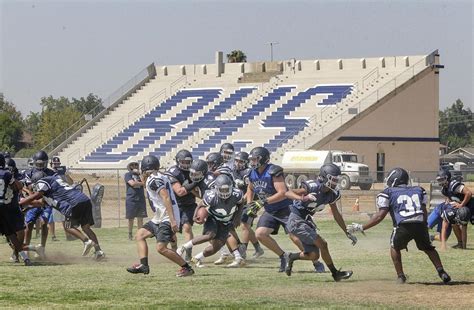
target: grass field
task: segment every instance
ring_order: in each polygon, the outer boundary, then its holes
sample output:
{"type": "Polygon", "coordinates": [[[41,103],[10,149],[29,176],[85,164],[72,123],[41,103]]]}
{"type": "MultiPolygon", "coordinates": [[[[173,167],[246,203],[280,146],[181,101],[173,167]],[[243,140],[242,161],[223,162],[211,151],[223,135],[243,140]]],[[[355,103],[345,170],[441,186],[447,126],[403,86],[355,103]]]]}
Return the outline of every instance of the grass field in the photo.
{"type": "MultiPolygon", "coordinates": [[[[240,269],[228,269],[211,265],[215,257],[208,259],[206,267],[197,269],[194,276],[186,278],[175,278],[177,267],[160,257],[154,250],[154,240],[149,240],[151,273],[147,276],[128,274],[124,269],[137,260],[135,243],[127,240],[127,229],[109,228],[96,230],[108,260],[96,263],[90,258],[79,257],[83,246],[79,241],[66,242],[60,232],[60,242],[49,242],[47,249],[48,260],[42,262],[36,261],[34,266],[28,267],[8,261],[10,251],[6,244],[0,244],[0,308],[155,308],[162,307],[185,308],[357,308],[443,308],[472,309],[474,304],[474,232],[470,225],[468,250],[449,249],[441,254],[446,269],[453,278],[453,283],[447,286],[441,285],[438,276],[425,254],[416,250],[415,244],[410,244],[409,251],[402,254],[406,273],[409,277],[407,285],[396,285],[395,274],[389,254],[389,238],[391,231],[391,222],[386,221],[368,231],[366,237],[360,236],[358,244],[353,248],[333,220],[323,220],[318,222],[321,233],[327,240],[336,266],[355,271],[353,277],[349,281],[334,283],[329,273],[314,274],[310,262],[295,261],[293,276],[277,273],[278,258],[268,250],[263,257],[255,262],[249,261],[247,267],[240,269]]],[[[295,250],[285,235],[279,234],[277,238],[285,250],[295,250]]],[[[202,231],[198,225],[194,231],[202,231]]],[[[345,221],[350,224],[350,218],[345,221]]]]}

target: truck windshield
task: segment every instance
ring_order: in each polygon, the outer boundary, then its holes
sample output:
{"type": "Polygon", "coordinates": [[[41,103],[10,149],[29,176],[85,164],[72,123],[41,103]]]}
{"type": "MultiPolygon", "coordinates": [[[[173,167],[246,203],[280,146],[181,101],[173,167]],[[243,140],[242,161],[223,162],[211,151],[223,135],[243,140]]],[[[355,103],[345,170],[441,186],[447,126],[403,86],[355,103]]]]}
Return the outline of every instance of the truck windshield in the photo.
{"type": "Polygon", "coordinates": [[[354,154],[350,155],[342,155],[342,158],[344,162],[351,162],[355,163],[359,162],[357,160],[357,155],[353,155],[354,154]]]}

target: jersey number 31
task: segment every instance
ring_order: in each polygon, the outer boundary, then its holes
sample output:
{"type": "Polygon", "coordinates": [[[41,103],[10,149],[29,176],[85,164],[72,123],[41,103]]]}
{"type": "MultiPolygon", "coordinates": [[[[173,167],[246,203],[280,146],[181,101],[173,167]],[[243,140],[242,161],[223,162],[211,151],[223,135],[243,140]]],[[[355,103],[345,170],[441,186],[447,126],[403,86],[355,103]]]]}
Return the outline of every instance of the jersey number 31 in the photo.
{"type": "Polygon", "coordinates": [[[397,203],[401,205],[405,205],[405,210],[401,210],[400,213],[401,216],[406,217],[413,216],[411,215],[422,213],[420,200],[418,195],[414,193],[411,197],[407,195],[402,195],[398,197],[397,202],[397,203]]]}

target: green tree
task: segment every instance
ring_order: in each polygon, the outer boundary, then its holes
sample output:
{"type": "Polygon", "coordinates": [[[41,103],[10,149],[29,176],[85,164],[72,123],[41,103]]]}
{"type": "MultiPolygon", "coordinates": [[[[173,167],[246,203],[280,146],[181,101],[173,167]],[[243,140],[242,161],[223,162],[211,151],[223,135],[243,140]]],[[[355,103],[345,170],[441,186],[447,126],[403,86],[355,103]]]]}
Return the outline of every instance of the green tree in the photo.
{"type": "Polygon", "coordinates": [[[102,103],[102,99],[98,97],[98,96],[91,93],[90,93],[86,98],[82,97],[78,99],[74,98],[73,97],[71,101],[73,106],[79,111],[83,114],[92,114],[92,116],[94,116],[104,109],[104,107],[102,103]]]}
{"type": "Polygon", "coordinates": [[[442,143],[448,146],[449,150],[453,150],[457,148],[466,146],[474,143],[473,139],[474,135],[474,120],[473,113],[470,108],[466,108],[461,100],[457,99],[452,105],[439,113],[439,134],[441,143],[442,143]]]}
{"type": "Polygon", "coordinates": [[[22,123],[14,119],[10,114],[1,111],[0,116],[0,150],[3,151],[15,152],[19,146],[19,142],[22,137],[22,123]]]}
{"type": "Polygon", "coordinates": [[[9,102],[2,97],[0,97],[0,112],[8,114],[14,121],[20,122],[22,121],[22,117],[21,112],[18,111],[14,105],[10,102],[9,102]]]}
{"type": "Polygon", "coordinates": [[[60,141],[64,140],[65,134],[67,129],[70,133],[81,127],[85,122],[81,112],[76,109],[74,105],[70,102],[68,98],[62,97],[56,99],[51,96],[40,99],[41,101],[40,105],[42,106],[43,110],[41,114],[41,121],[34,138],[35,142],[37,148],[41,148],[49,144],[52,140],[56,140],[60,141]],[[72,124],[74,128],[70,128],[72,124]]]}
{"type": "Polygon", "coordinates": [[[247,62],[247,57],[245,53],[243,51],[239,50],[234,50],[227,54],[227,56],[226,54],[228,63],[240,63],[247,62]]]}

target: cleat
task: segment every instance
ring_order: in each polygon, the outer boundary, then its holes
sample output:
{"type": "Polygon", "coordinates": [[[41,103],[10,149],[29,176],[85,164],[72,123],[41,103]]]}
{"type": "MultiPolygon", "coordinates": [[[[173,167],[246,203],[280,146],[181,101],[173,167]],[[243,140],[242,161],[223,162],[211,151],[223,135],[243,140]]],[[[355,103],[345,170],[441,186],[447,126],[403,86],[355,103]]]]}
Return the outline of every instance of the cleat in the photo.
{"type": "Polygon", "coordinates": [[[444,284],[448,284],[451,280],[451,277],[445,272],[444,272],[439,275],[442,280],[444,284]]]}
{"type": "Polygon", "coordinates": [[[341,280],[349,279],[352,276],[353,272],[351,271],[343,271],[339,270],[334,274],[332,275],[335,281],[338,282],[341,280]]]}
{"type": "Polygon", "coordinates": [[[294,260],[292,259],[288,255],[288,260],[286,262],[285,268],[285,272],[287,276],[291,276],[292,272],[292,269],[294,260]]]}
{"type": "Polygon", "coordinates": [[[184,277],[193,275],[195,273],[193,269],[190,267],[183,267],[179,269],[176,275],[178,277],[184,277]]]}
{"type": "Polygon", "coordinates": [[[232,255],[226,254],[228,255],[221,255],[218,260],[217,260],[213,263],[216,265],[222,265],[229,262],[232,258],[232,255]]]}
{"type": "Polygon", "coordinates": [[[192,257],[190,261],[196,266],[194,267],[201,268],[205,267],[205,266],[202,261],[202,260],[197,259],[196,257],[192,257]]]}
{"type": "Polygon", "coordinates": [[[235,258],[232,263],[229,264],[225,267],[230,268],[239,268],[245,266],[245,260],[242,258],[235,258]]]}
{"type": "Polygon", "coordinates": [[[133,241],[133,237],[132,233],[129,233],[128,235],[128,239],[131,241],[133,241]]]}
{"type": "Polygon", "coordinates": [[[101,250],[97,250],[99,251],[95,251],[94,256],[94,260],[99,261],[105,259],[105,253],[101,250]]]}
{"type": "Polygon", "coordinates": [[[253,259],[256,259],[260,257],[264,254],[264,250],[261,248],[260,248],[254,252],[252,256],[253,259]]]}
{"type": "Polygon", "coordinates": [[[319,261],[317,261],[313,263],[314,268],[315,268],[314,272],[317,273],[325,273],[325,268],[324,264],[319,261]]]}
{"type": "Polygon", "coordinates": [[[407,280],[407,278],[403,273],[402,275],[398,276],[397,280],[397,284],[405,284],[407,280]]]}
{"type": "Polygon", "coordinates": [[[55,242],[55,241],[59,241],[59,240],[56,236],[52,236],[51,240],[55,242]]]}
{"type": "Polygon", "coordinates": [[[37,245],[35,248],[35,249],[37,256],[34,257],[37,257],[42,260],[45,259],[45,247],[41,245],[37,245]]]}
{"type": "Polygon", "coordinates": [[[88,242],[84,242],[84,248],[82,254],[82,256],[87,256],[92,248],[94,244],[95,243],[91,240],[86,241],[88,242]]]}
{"type": "Polygon", "coordinates": [[[27,266],[32,266],[32,263],[30,259],[25,259],[24,261],[24,265],[27,266]]]}
{"type": "Polygon", "coordinates": [[[451,248],[456,249],[463,249],[463,247],[462,242],[459,242],[455,245],[451,246],[451,248]]]}
{"type": "Polygon", "coordinates": [[[289,259],[289,255],[285,252],[280,258],[280,265],[278,273],[279,272],[285,272],[286,266],[289,259]]]}
{"type": "Polygon", "coordinates": [[[15,263],[19,263],[20,261],[18,256],[14,253],[13,252],[10,258],[10,262],[11,261],[15,263]]]}
{"type": "Polygon", "coordinates": [[[146,266],[142,264],[135,264],[130,267],[126,269],[129,273],[138,274],[138,273],[149,274],[150,268],[149,270],[149,266],[146,266]]]}

